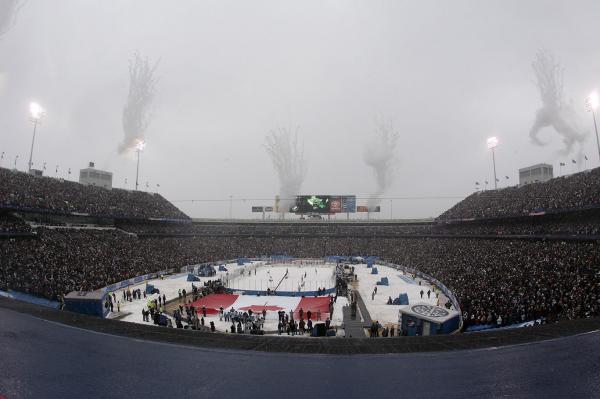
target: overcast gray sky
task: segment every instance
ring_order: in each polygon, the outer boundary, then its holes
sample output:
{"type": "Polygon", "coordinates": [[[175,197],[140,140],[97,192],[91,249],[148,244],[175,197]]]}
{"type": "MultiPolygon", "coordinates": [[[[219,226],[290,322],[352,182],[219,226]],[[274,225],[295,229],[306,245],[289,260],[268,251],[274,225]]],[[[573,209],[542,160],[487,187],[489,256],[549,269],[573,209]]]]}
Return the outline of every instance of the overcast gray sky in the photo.
{"type": "MultiPolygon", "coordinates": [[[[562,142],[551,128],[541,134],[551,144],[539,148],[530,143],[528,131],[541,104],[530,65],[538,48],[548,48],[564,65],[565,96],[572,101],[589,133],[586,143],[587,168],[599,166],[590,115],[585,112],[584,97],[600,84],[599,20],[600,1],[301,1],[28,0],[19,12],[13,28],[0,38],[0,152],[5,151],[3,166],[10,167],[19,153],[18,169],[26,169],[32,125],[28,120],[28,102],[38,100],[48,111],[38,133],[34,157],[35,168],[46,162],[51,176],[57,163],[64,177],[69,166],[76,173],[90,161],[114,173],[114,186],[134,185],[136,160],[118,155],[117,147],[123,137],[121,117],[128,90],[128,61],[136,50],[153,60],[160,59],[154,117],[146,135],[147,147],[142,157],[140,181],[158,189],[168,200],[248,198],[272,198],[278,191],[278,180],[263,146],[266,133],[278,126],[299,125],[308,167],[303,193],[369,195],[375,188],[372,172],[363,162],[363,150],[379,119],[392,120],[399,134],[398,171],[387,197],[436,196],[465,196],[473,191],[475,180],[492,182],[491,158],[485,139],[493,134],[501,140],[496,155],[499,176],[508,175],[513,184],[518,181],[517,168],[541,162],[553,163],[558,173],[558,161],[571,160],[557,154],[562,142]]],[[[455,199],[393,201],[394,218],[436,216],[454,203],[455,199]]],[[[193,217],[225,217],[229,211],[229,203],[175,203],[193,217]]],[[[234,202],[234,217],[249,216],[250,205],[272,205],[266,201],[234,202]]],[[[389,217],[389,205],[383,201],[384,215],[389,217]]],[[[574,170],[570,163],[562,172],[574,170]]]]}

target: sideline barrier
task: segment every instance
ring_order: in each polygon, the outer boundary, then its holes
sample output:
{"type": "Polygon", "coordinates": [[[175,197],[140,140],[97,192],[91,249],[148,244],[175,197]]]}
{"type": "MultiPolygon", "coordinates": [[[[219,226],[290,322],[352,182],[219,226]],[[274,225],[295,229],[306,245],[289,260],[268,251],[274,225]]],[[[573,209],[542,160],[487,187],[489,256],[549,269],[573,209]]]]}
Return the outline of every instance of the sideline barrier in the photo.
{"type": "Polygon", "coordinates": [[[50,300],[43,298],[31,295],[24,293],[13,291],[12,290],[4,291],[0,290],[0,297],[4,297],[13,299],[37,305],[58,309],[60,305],[59,302],[50,300]]]}
{"type": "MultiPolygon", "coordinates": [[[[336,288],[335,287],[322,290],[320,294],[318,291],[300,291],[302,292],[294,291],[281,291],[271,292],[270,296],[278,296],[301,297],[314,297],[319,295],[323,296],[326,295],[333,294],[336,292],[336,288]]],[[[229,288],[225,288],[225,292],[246,295],[252,295],[267,296],[267,290],[253,290],[229,288]]]]}
{"type": "Polygon", "coordinates": [[[165,275],[173,273],[176,269],[169,269],[160,271],[157,272],[135,277],[101,288],[97,291],[100,291],[108,293],[113,292],[119,289],[125,288],[132,285],[136,285],[148,280],[155,279],[165,275]]]}

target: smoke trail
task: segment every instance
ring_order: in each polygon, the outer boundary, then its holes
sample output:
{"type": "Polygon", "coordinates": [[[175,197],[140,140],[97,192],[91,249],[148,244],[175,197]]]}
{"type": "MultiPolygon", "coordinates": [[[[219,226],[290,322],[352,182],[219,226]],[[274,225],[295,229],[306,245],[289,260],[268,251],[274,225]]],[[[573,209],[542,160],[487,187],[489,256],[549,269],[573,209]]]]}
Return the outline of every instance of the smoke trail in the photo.
{"type": "Polygon", "coordinates": [[[564,147],[559,153],[564,156],[573,151],[575,145],[578,144],[578,158],[582,158],[582,146],[586,136],[586,132],[582,132],[578,125],[578,118],[572,105],[565,102],[563,80],[563,69],[548,50],[539,50],[532,64],[542,103],[542,107],[537,110],[534,123],[530,130],[530,137],[533,143],[540,146],[548,144],[540,140],[539,136],[540,130],[546,127],[552,127],[562,138],[564,147]]]}
{"type": "Polygon", "coordinates": [[[265,143],[265,148],[272,162],[279,179],[280,186],[281,208],[287,211],[294,203],[295,196],[299,194],[300,190],[305,178],[307,167],[304,157],[304,152],[298,142],[298,128],[294,131],[290,128],[279,128],[272,131],[266,136],[265,143]]]}
{"type": "Polygon", "coordinates": [[[122,120],[124,135],[124,140],[119,146],[119,153],[124,153],[134,148],[138,142],[142,141],[151,119],[152,115],[152,105],[157,79],[154,75],[159,62],[151,66],[148,58],[142,58],[138,52],[134,52],[134,58],[129,62],[130,83],[127,101],[123,110],[122,120]]]}
{"type": "Polygon", "coordinates": [[[367,203],[369,207],[374,207],[380,203],[379,197],[388,189],[392,182],[394,175],[397,158],[395,153],[398,139],[398,134],[393,128],[392,123],[386,124],[382,122],[378,124],[372,141],[367,144],[365,148],[364,157],[365,163],[372,168],[375,176],[376,184],[376,189],[367,203]]]}
{"type": "Polygon", "coordinates": [[[0,37],[7,33],[12,27],[16,21],[16,17],[19,11],[24,4],[21,0],[2,0],[0,3],[0,37]]]}

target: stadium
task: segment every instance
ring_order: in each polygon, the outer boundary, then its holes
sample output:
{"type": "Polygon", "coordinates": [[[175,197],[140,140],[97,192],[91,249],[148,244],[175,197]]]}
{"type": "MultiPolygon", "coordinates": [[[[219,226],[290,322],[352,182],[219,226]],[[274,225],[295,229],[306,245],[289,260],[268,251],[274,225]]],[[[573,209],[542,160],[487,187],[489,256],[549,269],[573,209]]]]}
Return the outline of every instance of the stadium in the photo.
{"type": "Polygon", "coordinates": [[[596,115],[600,106],[599,59],[595,41],[600,2],[591,0],[467,1],[349,1],[71,0],[0,0],[0,399],[59,398],[347,398],[599,398],[600,392],[600,137],[596,115]]]}
{"type": "MultiPolygon", "coordinates": [[[[600,168],[527,186],[472,194],[431,222],[224,221],[194,222],[159,194],[103,189],[2,168],[1,258],[2,266],[0,303],[5,334],[33,323],[40,332],[72,326],[114,335],[202,348],[282,352],[346,354],[463,351],[468,358],[474,354],[466,349],[497,348],[491,359],[504,357],[503,346],[515,355],[526,350],[526,367],[565,347],[590,348],[597,344],[600,306],[599,235],[600,168]],[[537,342],[533,356],[530,348],[516,345],[537,342]],[[61,324],[45,324],[43,319],[61,324]]],[[[585,356],[581,356],[567,375],[584,372],[585,356]]],[[[82,335],[90,342],[106,338],[82,335]]],[[[76,329],[57,333],[80,334],[76,329]]]]}

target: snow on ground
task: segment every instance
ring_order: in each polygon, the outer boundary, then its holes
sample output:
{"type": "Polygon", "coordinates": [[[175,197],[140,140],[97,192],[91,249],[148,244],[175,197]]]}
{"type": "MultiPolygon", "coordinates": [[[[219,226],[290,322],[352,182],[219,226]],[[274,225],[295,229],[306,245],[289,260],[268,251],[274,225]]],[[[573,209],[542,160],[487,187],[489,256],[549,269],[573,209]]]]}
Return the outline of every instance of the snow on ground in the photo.
{"type": "Polygon", "coordinates": [[[403,293],[407,293],[409,300],[409,304],[420,302],[434,305],[438,305],[438,299],[435,295],[440,292],[427,282],[416,277],[416,280],[410,275],[389,267],[375,264],[374,267],[378,269],[378,274],[371,274],[372,269],[368,268],[366,264],[355,265],[355,273],[358,277],[358,290],[367,308],[372,320],[378,321],[383,325],[390,323],[395,325],[398,321],[398,311],[401,305],[386,305],[389,297],[393,300],[403,293]],[[387,277],[389,282],[389,286],[376,285],[376,282],[381,280],[382,277],[387,277]],[[374,299],[371,298],[375,287],[378,287],[374,299]],[[427,297],[427,290],[431,290],[431,294],[430,298],[427,297]],[[421,289],[424,291],[423,300],[420,294],[421,289]]]}
{"type": "MultiPolygon", "coordinates": [[[[402,293],[407,293],[410,304],[421,302],[438,305],[437,290],[426,281],[418,278],[414,280],[410,275],[389,267],[377,265],[378,275],[371,274],[371,268],[367,268],[366,264],[355,265],[355,272],[358,276],[357,288],[363,299],[372,319],[379,321],[382,325],[397,324],[399,305],[387,305],[388,297],[395,299],[402,293]],[[383,277],[388,277],[389,286],[375,285],[383,277]],[[378,291],[372,300],[371,294],[376,286],[378,291]],[[427,290],[431,290],[431,297],[427,298],[427,290]],[[423,300],[420,295],[420,290],[424,291],[423,300]]],[[[265,265],[261,262],[240,266],[233,264],[224,265],[229,271],[218,272],[214,277],[201,277],[199,281],[193,283],[197,286],[202,286],[204,282],[217,278],[228,279],[230,287],[237,289],[265,289],[277,285],[288,270],[288,277],[282,281],[279,291],[296,291],[304,279],[303,291],[315,290],[320,287],[331,288],[335,286],[334,265],[299,265],[285,264],[265,265]],[[243,269],[244,276],[239,275],[243,269]]],[[[237,310],[242,307],[255,305],[280,307],[287,312],[296,308],[301,297],[241,295],[233,305],[237,310]]],[[[108,318],[118,318],[123,321],[149,324],[142,321],[142,309],[147,308],[148,300],[158,298],[157,294],[149,295],[144,299],[124,303],[122,295],[123,290],[118,290],[115,294],[121,306],[120,313],[116,311],[109,314],[108,318]]],[[[178,290],[185,288],[191,295],[193,282],[187,282],[187,272],[162,279],[151,280],[147,282],[153,285],[170,301],[178,297],[178,290]]],[[[338,297],[330,324],[338,329],[338,336],[343,336],[343,307],[349,305],[346,297],[338,297]]],[[[265,332],[273,332],[277,330],[278,319],[276,311],[267,312],[264,328],[265,332]]],[[[220,320],[218,315],[209,316],[204,320],[207,327],[212,320],[217,330],[223,332],[228,330],[231,324],[220,320]]],[[[140,288],[144,292],[146,282],[130,287],[132,289],[140,288]]],[[[440,303],[445,302],[445,297],[440,293],[440,303]]],[[[316,314],[312,322],[316,322],[316,314]]]]}
{"type": "MultiPolygon", "coordinates": [[[[224,281],[228,280],[229,286],[234,289],[244,289],[248,290],[274,288],[288,271],[288,277],[283,280],[278,291],[292,291],[297,292],[300,285],[301,291],[313,291],[319,288],[333,288],[335,284],[335,265],[315,265],[283,264],[265,265],[261,261],[242,266],[231,264],[224,265],[227,271],[218,271],[216,276],[210,277],[201,277],[199,281],[193,282],[198,287],[202,286],[204,282],[220,278],[224,281]]],[[[147,302],[164,294],[168,302],[178,297],[178,290],[185,288],[188,293],[192,293],[192,282],[187,281],[187,272],[167,277],[163,279],[155,279],[147,282],[160,290],[160,294],[149,295],[145,298],[131,302],[123,301],[123,289],[116,291],[116,298],[120,303],[120,312],[117,312],[117,307],[106,317],[117,318],[122,321],[149,324],[142,319],[142,310],[147,308],[147,302]]],[[[246,306],[258,305],[263,306],[277,306],[288,312],[296,308],[302,297],[240,295],[234,305],[236,309],[246,306]]],[[[334,306],[334,311],[331,326],[341,326],[343,321],[342,307],[347,304],[347,299],[340,296],[334,306]]],[[[223,332],[228,331],[231,323],[219,320],[219,315],[208,315],[204,323],[208,326],[212,320],[217,330],[223,332]]],[[[268,332],[277,331],[278,316],[276,311],[268,312],[263,329],[268,332]]],[[[146,282],[129,287],[132,291],[138,288],[145,291],[146,282]]],[[[343,335],[342,331],[338,329],[338,335],[343,335]]],[[[316,314],[312,322],[316,322],[316,314]]],[[[188,294],[188,300],[193,299],[188,294]]]]}
{"type": "MultiPolygon", "coordinates": [[[[153,294],[139,300],[134,300],[130,302],[123,301],[123,288],[115,291],[116,298],[120,303],[120,314],[117,310],[117,305],[114,306],[114,312],[108,314],[107,318],[118,318],[123,321],[145,323],[142,320],[142,309],[147,309],[147,303],[149,300],[156,299],[164,294],[168,302],[178,297],[178,290],[185,288],[188,293],[192,294],[192,282],[187,281],[187,277],[188,273],[184,273],[166,277],[163,279],[155,279],[128,287],[132,291],[139,288],[143,293],[147,283],[152,285],[160,291],[160,294],[153,294]]],[[[225,277],[226,272],[217,272],[216,276],[208,277],[200,277],[200,281],[193,282],[198,287],[202,286],[207,281],[225,277]]],[[[229,264],[225,266],[229,270],[235,267],[240,267],[233,264],[229,264]]],[[[187,299],[191,299],[190,294],[187,299]]]]}

